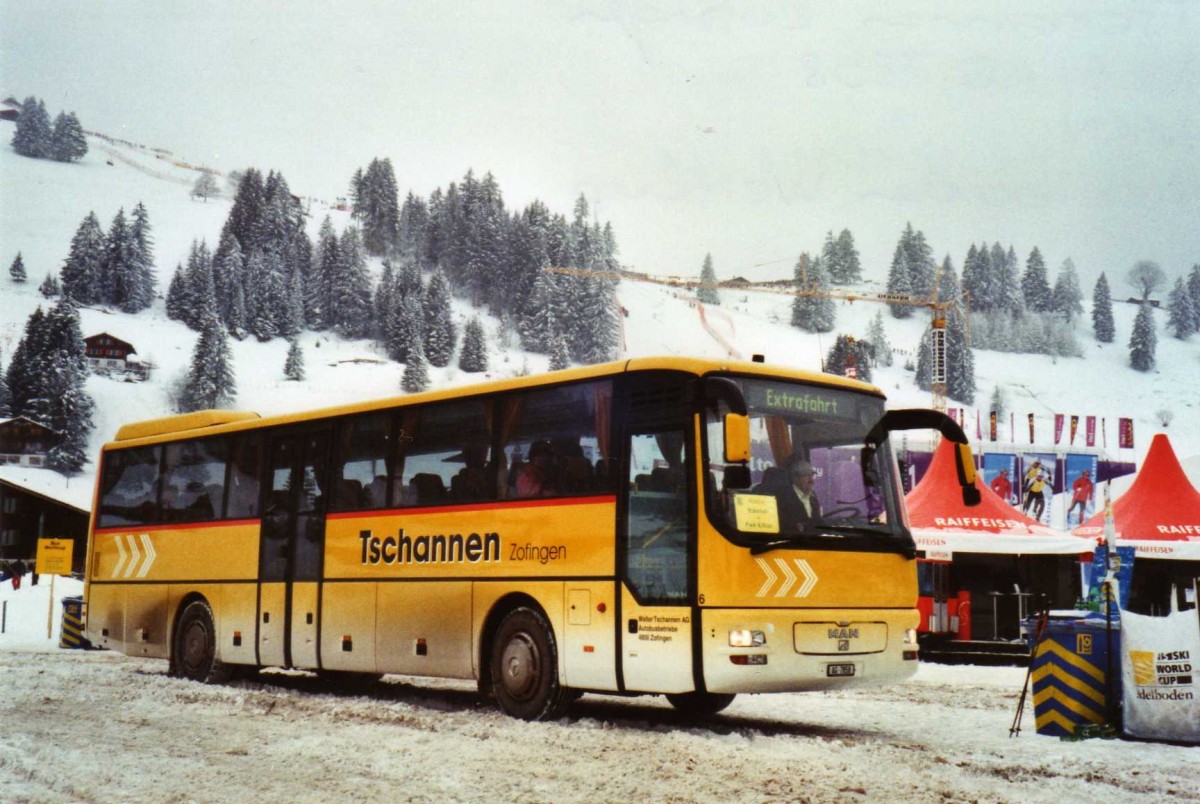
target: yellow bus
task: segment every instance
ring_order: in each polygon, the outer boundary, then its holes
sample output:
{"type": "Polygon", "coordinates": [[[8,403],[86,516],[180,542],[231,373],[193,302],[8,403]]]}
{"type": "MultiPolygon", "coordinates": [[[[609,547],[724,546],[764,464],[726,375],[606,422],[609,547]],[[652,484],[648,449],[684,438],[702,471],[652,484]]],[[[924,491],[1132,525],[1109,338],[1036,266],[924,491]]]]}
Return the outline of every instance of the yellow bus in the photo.
{"type": "Polygon", "coordinates": [[[471,679],[508,714],[527,719],[556,718],[579,693],[664,694],[677,708],[702,715],[720,711],[739,693],[813,690],[902,679],[917,667],[916,550],[905,520],[902,486],[888,432],[930,426],[956,441],[965,496],[973,491],[973,461],[960,427],[934,411],[889,411],[879,390],[857,381],[748,362],[647,358],[268,418],[245,412],[209,411],[128,424],[103,448],[89,541],[85,593],[87,634],[92,643],[131,655],[166,659],[173,674],[208,683],[259,667],[297,668],[361,679],[388,673],[471,679]]]}

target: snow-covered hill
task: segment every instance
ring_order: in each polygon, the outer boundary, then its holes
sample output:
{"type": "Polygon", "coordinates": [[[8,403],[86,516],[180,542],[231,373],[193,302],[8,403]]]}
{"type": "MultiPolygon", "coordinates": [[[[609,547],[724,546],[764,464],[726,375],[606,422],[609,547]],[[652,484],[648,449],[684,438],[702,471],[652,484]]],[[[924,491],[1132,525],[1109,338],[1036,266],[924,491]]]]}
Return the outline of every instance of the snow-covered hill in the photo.
{"type": "MultiPolygon", "coordinates": [[[[94,211],[105,229],[118,210],[144,202],[150,214],[160,292],[164,290],[177,264],[185,260],[193,239],[203,238],[214,248],[230,206],[229,198],[194,201],[189,192],[197,174],[171,157],[90,137],[90,154],[77,165],[21,158],[8,147],[13,124],[0,122],[0,273],[0,346],[6,366],[34,308],[48,303],[36,289],[43,278],[61,266],[76,228],[88,211],[94,211]],[[25,284],[11,283],[7,268],[20,251],[30,278],[25,284]]],[[[1083,358],[1014,355],[976,349],[976,407],[966,406],[966,430],[974,436],[977,414],[986,424],[988,399],[996,385],[1002,386],[1017,422],[1018,443],[1028,444],[1025,416],[1035,413],[1040,444],[1050,441],[1054,414],[1104,417],[1110,456],[1138,460],[1160,427],[1156,411],[1167,409],[1175,415],[1167,431],[1184,464],[1200,470],[1200,339],[1182,343],[1167,335],[1163,310],[1155,313],[1159,339],[1156,370],[1146,375],[1129,369],[1127,343],[1136,307],[1115,304],[1117,343],[1102,346],[1093,341],[1086,315],[1077,327],[1083,358]],[[1117,417],[1134,418],[1137,449],[1120,453],[1116,448],[1117,417]]],[[[720,307],[697,308],[685,292],[645,283],[621,283],[625,355],[764,356],[770,362],[816,370],[834,335],[811,335],[790,327],[790,296],[725,289],[720,307]]],[[[403,366],[390,361],[369,341],[347,341],[333,334],[306,332],[301,338],[308,378],[298,383],[283,379],[286,342],[233,341],[239,407],[268,414],[398,394],[403,366]]],[[[132,316],[95,308],[80,311],[85,336],[105,331],[135,345],[139,357],[158,366],[150,382],[136,384],[92,376],[87,387],[97,403],[92,453],[125,422],[171,413],[166,389],[187,367],[197,334],[166,318],[161,299],[151,309],[132,316]]],[[[490,336],[491,378],[545,370],[547,358],[499,343],[497,322],[484,318],[490,336]]],[[[896,406],[927,406],[931,397],[915,387],[901,353],[892,368],[878,369],[874,379],[896,406]]],[[[68,483],[33,469],[21,472],[40,488],[88,506],[93,465],[87,474],[68,483]]],[[[892,348],[914,354],[928,322],[922,313],[901,322],[884,313],[885,328],[892,348]]],[[[879,306],[862,301],[837,305],[837,331],[863,337],[879,306]]],[[[327,213],[340,231],[349,218],[319,200],[310,200],[310,232],[313,236],[327,213]]],[[[430,370],[434,386],[459,385],[484,379],[452,368],[430,370]]],[[[969,244],[937,243],[934,250],[959,255],[969,244]]],[[[1008,417],[1003,417],[998,448],[1008,448],[1008,417]]],[[[456,301],[460,326],[474,310],[456,301]]],[[[303,194],[304,176],[288,176],[293,188],[303,194]]],[[[815,250],[820,244],[797,243],[795,251],[815,250]]]]}

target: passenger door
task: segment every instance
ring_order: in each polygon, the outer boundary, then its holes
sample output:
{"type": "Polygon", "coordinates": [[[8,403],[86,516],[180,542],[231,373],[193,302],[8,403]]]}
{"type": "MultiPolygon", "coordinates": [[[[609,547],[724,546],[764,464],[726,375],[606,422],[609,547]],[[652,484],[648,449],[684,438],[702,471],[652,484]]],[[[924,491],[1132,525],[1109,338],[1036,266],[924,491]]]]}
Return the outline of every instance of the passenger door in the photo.
{"type": "Polygon", "coordinates": [[[630,433],[626,440],[629,471],[626,484],[625,520],[621,529],[622,615],[622,668],[624,687],[631,691],[658,692],[688,692],[695,686],[692,664],[692,614],[694,550],[690,547],[691,511],[688,489],[689,474],[684,430],[675,426],[630,433]]]}
{"type": "Polygon", "coordinates": [[[259,663],[279,666],[317,668],[319,663],[318,637],[320,580],[323,562],[325,514],[328,498],[330,433],[326,428],[278,435],[271,440],[269,451],[269,474],[263,512],[260,544],[259,639],[259,663]]]}

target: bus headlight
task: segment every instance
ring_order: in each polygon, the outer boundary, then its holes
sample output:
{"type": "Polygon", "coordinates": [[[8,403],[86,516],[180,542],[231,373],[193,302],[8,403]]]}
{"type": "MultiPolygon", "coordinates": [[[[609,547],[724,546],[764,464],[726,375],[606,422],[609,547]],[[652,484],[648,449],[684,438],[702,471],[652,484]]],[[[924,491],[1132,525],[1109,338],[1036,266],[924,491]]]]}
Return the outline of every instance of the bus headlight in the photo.
{"type": "Polygon", "coordinates": [[[915,645],[918,641],[918,633],[916,629],[906,629],[904,637],[904,644],[909,645],[915,645]]]}
{"type": "Polygon", "coordinates": [[[765,646],[766,640],[765,633],[759,630],[739,629],[734,629],[729,632],[729,646],[734,647],[745,648],[765,646]]]}

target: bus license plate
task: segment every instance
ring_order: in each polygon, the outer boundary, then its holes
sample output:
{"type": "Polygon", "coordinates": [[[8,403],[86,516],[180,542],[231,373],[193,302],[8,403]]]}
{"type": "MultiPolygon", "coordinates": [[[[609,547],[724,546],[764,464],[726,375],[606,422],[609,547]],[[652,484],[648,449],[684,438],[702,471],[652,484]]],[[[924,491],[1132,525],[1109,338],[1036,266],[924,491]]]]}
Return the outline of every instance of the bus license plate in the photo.
{"type": "Polygon", "coordinates": [[[831,664],[827,666],[827,677],[849,677],[855,675],[856,667],[854,663],[848,663],[844,664],[831,664]]]}

